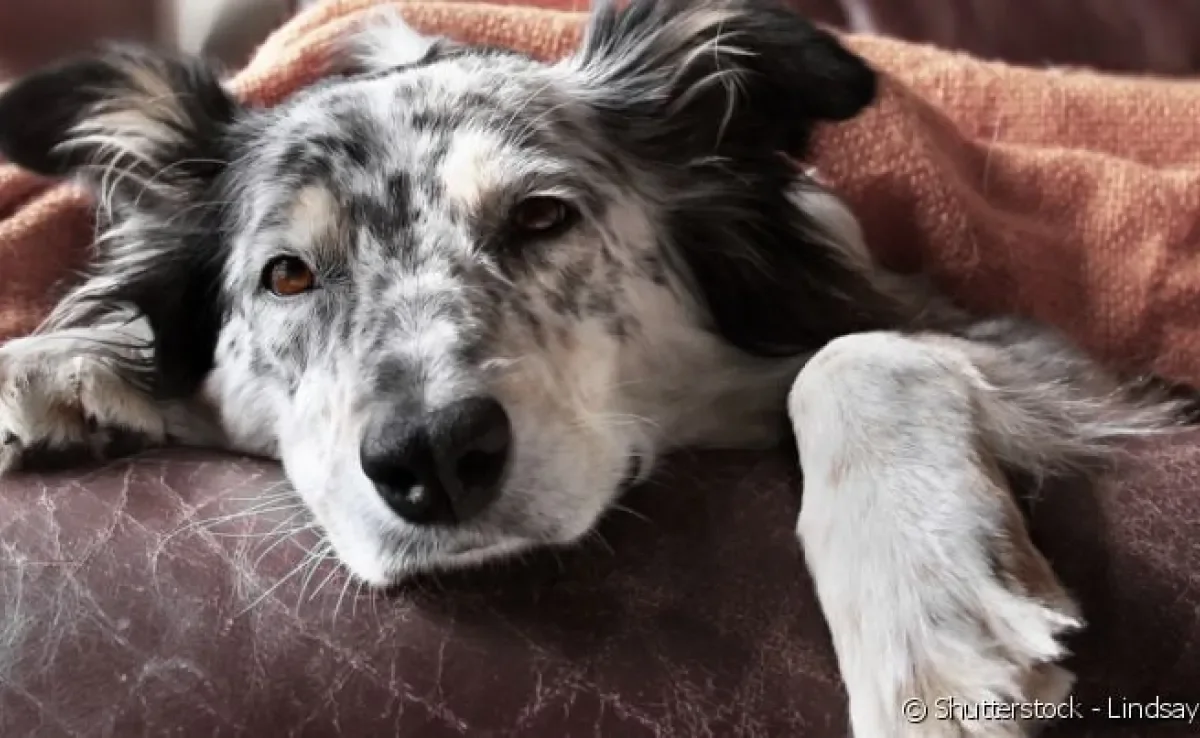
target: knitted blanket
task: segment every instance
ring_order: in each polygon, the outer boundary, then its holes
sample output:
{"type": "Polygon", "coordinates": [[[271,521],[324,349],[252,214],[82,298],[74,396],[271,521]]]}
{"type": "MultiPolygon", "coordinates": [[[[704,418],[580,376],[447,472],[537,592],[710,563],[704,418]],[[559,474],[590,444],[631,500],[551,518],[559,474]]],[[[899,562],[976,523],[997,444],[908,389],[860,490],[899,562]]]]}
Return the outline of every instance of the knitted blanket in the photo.
{"type": "MultiPolygon", "coordinates": [[[[884,73],[878,103],[856,120],[819,131],[811,163],[847,199],[863,223],[869,245],[885,263],[902,270],[924,269],[953,297],[970,309],[1021,313],[1061,328],[1096,356],[1127,372],[1153,372],[1170,379],[1200,386],[1200,82],[1121,78],[1074,70],[1025,70],[924,46],[871,37],[849,37],[846,42],[884,73]]],[[[63,279],[82,263],[93,234],[88,197],[70,186],[45,182],[0,164],[0,340],[32,329],[50,306],[63,279]]],[[[278,30],[230,83],[242,99],[270,106],[325,74],[335,45],[365,10],[385,0],[325,0],[278,30]]],[[[462,2],[398,2],[414,27],[466,41],[508,46],[544,59],[560,57],[577,43],[582,13],[462,2]]]]}

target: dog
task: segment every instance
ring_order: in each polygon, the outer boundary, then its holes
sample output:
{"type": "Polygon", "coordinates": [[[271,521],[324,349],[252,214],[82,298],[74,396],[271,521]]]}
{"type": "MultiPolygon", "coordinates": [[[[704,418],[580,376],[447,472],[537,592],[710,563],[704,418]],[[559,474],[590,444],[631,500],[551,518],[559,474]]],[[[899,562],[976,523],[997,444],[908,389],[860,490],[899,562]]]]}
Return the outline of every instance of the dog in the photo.
{"type": "Polygon", "coordinates": [[[1126,438],[1171,431],[1181,408],[1160,394],[1110,374],[1048,328],[1007,316],[969,316],[921,279],[889,272],[874,261],[851,211],[811,173],[798,169],[815,126],[851,119],[874,101],[877,73],[834,38],[774,0],[634,0],[595,6],[577,52],[555,63],[421,35],[394,16],[376,18],[356,32],[335,75],[268,110],[240,104],[204,62],[123,46],[32,73],[0,96],[0,153],[36,173],[80,180],[96,194],[100,232],[88,274],[62,298],[40,330],[0,348],[0,468],[11,470],[79,456],[106,457],[136,445],[194,445],[277,458],[339,558],[356,577],[381,588],[420,572],[466,567],[538,547],[568,545],[586,535],[626,487],[648,477],[659,455],[679,447],[763,447],[794,441],[805,478],[797,533],[831,632],[856,736],[1022,736],[1037,729],[1029,715],[912,723],[903,706],[912,700],[1015,704],[1064,701],[1071,688],[1062,638],[1084,620],[1029,536],[1019,497],[1047,477],[1099,474],[1126,438]]]}

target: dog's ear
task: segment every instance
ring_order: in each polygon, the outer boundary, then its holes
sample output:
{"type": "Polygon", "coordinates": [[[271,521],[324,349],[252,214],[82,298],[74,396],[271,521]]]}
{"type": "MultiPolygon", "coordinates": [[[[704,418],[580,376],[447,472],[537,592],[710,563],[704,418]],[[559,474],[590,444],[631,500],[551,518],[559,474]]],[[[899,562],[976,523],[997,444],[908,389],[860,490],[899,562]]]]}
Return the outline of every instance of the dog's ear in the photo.
{"type": "Polygon", "coordinates": [[[577,79],[578,91],[599,116],[645,154],[660,159],[692,159],[766,147],[791,154],[802,154],[814,122],[850,119],[874,100],[876,75],[864,61],[843,47],[838,40],[787,8],[780,0],[716,0],[701,3],[684,0],[633,0],[623,9],[605,0],[594,10],[579,52],[564,63],[577,79]]]}
{"type": "Polygon", "coordinates": [[[222,86],[215,72],[201,63],[133,47],[114,47],[94,55],[70,60],[36,72],[13,84],[0,97],[0,155],[43,176],[70,176],[81,180],[97,194],[102,237],[96,245],[91,277],[61,305],[55,316],[65,322],[85,323],[114,308],[133,306],[149,320],[155,339],[156,383],[165,393],[187,392],[210,369],[217,328],[216,293],[223,256],[220,179],[231,158],[229,132],[241,108],[222,86]]]}
{"type": "Polygon", "coordinates": [[[816,122],[850,119],[873,101],[876,88],[875,72],[831,35],[808,22],[778,0],[632,0],[623,10],[608,2],[595,10],[579,52],[558,67],[605,136],[630,155],[626,165],[647,181],[642,186],[660,202],[668,246],[681,257],[716,332],[736,347],[757,355],[790,355],[814,350],[838,335],[895,325],[896,307],[873,287],[869,276],[851,256],[861,245],[851,216],[833,218],[827,202],[795,188],[799,172],[782,154],[802,155],[816,122]]]}
{"type": "Polygon", "coordinates": [[[30,74],[0,95],[0,153],[15,163],[43,175],[61,176],[75,174],[114,189],[105,195],[119,196],[133,190],[140,195],[173,194],[211,178],[224,163],[221,147],[227,126],[234,120],[239,108],[209,67],[198,61],[173,57],[136,47],[113,47],[95,55],[72,59],[30,74]]]}

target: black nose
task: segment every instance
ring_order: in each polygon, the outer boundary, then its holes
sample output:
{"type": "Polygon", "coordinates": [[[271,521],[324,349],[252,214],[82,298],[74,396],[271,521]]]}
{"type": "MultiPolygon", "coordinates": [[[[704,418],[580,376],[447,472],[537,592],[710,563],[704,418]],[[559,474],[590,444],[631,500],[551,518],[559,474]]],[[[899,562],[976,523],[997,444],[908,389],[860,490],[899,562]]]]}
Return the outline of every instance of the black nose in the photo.
{"type": "Polygon", "coordinates": [[[471,397],[422,415],[387,406],[377,408],[366,429],[360,449],[362,467],[388,505],[405,520],[415,524],[449,524],[463,522],[482,512],[498,495],[508,461],[511,442],[511,423],[502,406],[490,397],[471,397]]]}

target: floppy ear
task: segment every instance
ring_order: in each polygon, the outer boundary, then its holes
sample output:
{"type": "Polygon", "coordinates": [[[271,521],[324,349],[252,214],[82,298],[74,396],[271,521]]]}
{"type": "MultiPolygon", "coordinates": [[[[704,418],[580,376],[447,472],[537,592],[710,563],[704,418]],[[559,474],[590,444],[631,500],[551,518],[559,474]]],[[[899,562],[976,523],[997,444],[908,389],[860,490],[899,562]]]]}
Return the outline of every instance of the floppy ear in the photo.
{"type": "MultiPolygon", "coordinates": [[[[98,55],[73,59],[35,72],[14,84],[0,98],[0,153],[21,166],[45,175],[81,174],[97,182],[106,170],[118,170],[128,178],[139,180],[159,175],[152,184],[184,187],[209,178],[224,162],[220,155],[226,127],[233,121],[239,107],[220,84],[213,71],[198,61],[171,57],[135,47],[114,47],[98,55]]],[[[144,182],[127,182],[129,187],[148,184],[144,182]]],[[[120,189],[123,183],[113,180],[112,184],[120,189]]]]}
{"type": "Polygon", "coordinates": [[[775,0],[632,0],[623,11],[607,1],[595,12],[578,55],[563,63],[573,93],[589,108],[602,133],[630,155],[626,163],[645,192],[660,204],[668,246],[680,256],[717,333],[737,347],[757,355],[788,355],[811,351],[840,334],[895,326],[898,307],[875,288],[854,254],[861,249],[853,219],[830,198],[822,201],[820,188],[797,190],[799,172],[782,154],[802,155],[815,122],[850,119],[872,101],[877,83],[872,69],[833,38],[775,0]]]}
{"type": "Polygon", "coordinates": [[[874,99],[876,76],[866,63],[843,47],[833,36],[811,24],[777,0],[716,0],[700,3],[687,0],[634,0],[622,11],[610,0],[603,0],[594,10],[579,51],[565,64],[578,75],[582,93],[601,117],[626,130],[627,137],[659,156],[673,154],[679,158],[707,156],[744,147],[769,148],[792,154],[802,154],[813,122],[843,120],[853,117],[874,99]]]}
{"type": "Polygon", "coordinates": [[[50,321],[64,327],[92,322],[110,311],[131,306],[148,318],[155,337],[155,379],[163,392],[188,391],[210,369],[218,322],[216,294],[223,256],[221,180],[230,157],[229,130],[240,110],[211,70],[200,63],[127,47],[61,63],[26,76],[0,95],[0,155],[43,176],[70,176],[81,180],[98,195],[101,236],[97,243],[90,277],[59,305],[50,321]]]}

